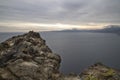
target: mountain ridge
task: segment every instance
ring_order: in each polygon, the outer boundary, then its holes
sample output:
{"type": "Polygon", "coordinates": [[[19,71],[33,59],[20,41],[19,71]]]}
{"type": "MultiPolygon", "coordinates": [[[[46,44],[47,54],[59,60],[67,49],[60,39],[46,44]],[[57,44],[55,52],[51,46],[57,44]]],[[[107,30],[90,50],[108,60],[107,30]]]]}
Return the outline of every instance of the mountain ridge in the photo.
{"type": "MultiPolygon", "coordinates": [[[[98,33],[96,32],[101,33],[113,33],[120,34],[120,25],[109,25],[107,26],[103,27],[105,28],[99,29],[93,29],[95,30],[91,29],[87,29],[89,30],[83,29],[70,29],[58,31],[55,31],[56,32],[94,32],[98,33]]],[[[53,31],[53,32],[54,32],[54,31],[53,31]]]]}

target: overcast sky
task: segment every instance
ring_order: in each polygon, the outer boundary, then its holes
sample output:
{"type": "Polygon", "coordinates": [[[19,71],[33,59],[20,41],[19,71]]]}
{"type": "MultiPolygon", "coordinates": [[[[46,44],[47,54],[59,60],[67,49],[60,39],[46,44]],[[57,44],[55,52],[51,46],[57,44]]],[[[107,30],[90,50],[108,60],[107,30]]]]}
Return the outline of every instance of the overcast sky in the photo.
{"type": "Polygon", "coordinates": [[[24,31],[33,30],[40,31],[53,30],[57,30],[68,29],[77,28],[81,29],[82,28],[89,29],[94,28],[92,29],[101,28],[105,25],[118,24],[119,26],[120,22],[120,0],[0,0],[0,32],[3,31],[24,31]]]}

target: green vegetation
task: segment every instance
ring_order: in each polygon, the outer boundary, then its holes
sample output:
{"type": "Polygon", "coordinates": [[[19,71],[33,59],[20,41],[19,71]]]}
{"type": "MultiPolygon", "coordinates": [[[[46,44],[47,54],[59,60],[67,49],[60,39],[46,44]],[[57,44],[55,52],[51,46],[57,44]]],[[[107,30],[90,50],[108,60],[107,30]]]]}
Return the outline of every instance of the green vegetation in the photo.
{"type": "Polygon", "coordinates": [[[108,71],[102,74],[104,77],[110,77],[115,75],[115,73],[113,69],[109,69],[108,71]]]}
{"type": "Polygon", "coordinates": [[[100,80],[98,78],[92,75],[88,75],[84,80],[100,80]]]}

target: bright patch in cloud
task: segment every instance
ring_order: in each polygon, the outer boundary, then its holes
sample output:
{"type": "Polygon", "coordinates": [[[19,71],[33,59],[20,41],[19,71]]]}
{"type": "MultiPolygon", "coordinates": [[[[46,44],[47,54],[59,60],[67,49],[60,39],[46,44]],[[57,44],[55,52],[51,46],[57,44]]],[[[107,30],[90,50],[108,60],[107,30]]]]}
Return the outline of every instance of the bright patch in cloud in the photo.
{"type": "Polygon", "coordinates": [[[16,30],[21,32],[24,31],[22,32],[31,30],[38,31],[52,31],[57,30],[72,29],[74,28],[79,29],[97,29],[102,28],[99,26],[103,26],[106,24],[97,24],[93,23],[95,24],[92,23],[80,25],[76,25],[64,24],[59,23],[51,24],[41,23],[37,23],[23,22],[4,22],[6,23],[1,22],[0,25],[1,25],[0,29],[3,31],[11,31],[9,32],[13,31],[17,31],[16,30]],[[8,29],[9,30],[6,29],[7,27],[8,29]]]}

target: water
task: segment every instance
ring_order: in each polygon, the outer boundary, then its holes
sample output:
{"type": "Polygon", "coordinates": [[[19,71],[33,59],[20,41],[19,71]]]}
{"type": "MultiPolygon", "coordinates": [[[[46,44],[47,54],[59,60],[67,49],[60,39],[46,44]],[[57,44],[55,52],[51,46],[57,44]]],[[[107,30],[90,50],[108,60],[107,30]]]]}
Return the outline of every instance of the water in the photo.
{"type": "MultiPolygon", "coordinates": [[[[96,63],[97,62],[101,62],[111,67],[118,69],[120,69],[120,36],[116,35],[117,34],[103,33],[87,33],[81,32],[83,33],[78,32],[74,33],[76,32],[45,32],[41,33],[41,35],[46,41],[47,45],[51,48],[53,52],[60,54],[62,58],[61,68],[61,72],[66,73],[74,72],[75,73],[79,73],[83,71],[85,69],[92,64],[96,63]]],[[[6,39],[15,35],[22,34],[20,33],[1,33],[0,36],[0,41],[4,41],[6,39]]]]}
{"type": "Polygon", "coordinates": [[[10,33],[0,32],[0,42],[2,42],[8,39],[9,38],[14,37],[12,36],[16,36],[22,34],[24,33],[17,33],[13,32],[15,33],[10,33]]]}

